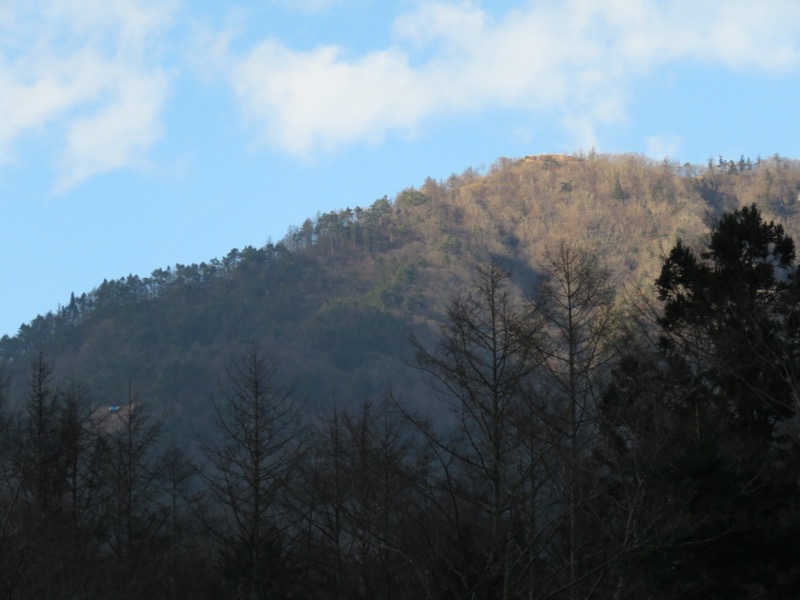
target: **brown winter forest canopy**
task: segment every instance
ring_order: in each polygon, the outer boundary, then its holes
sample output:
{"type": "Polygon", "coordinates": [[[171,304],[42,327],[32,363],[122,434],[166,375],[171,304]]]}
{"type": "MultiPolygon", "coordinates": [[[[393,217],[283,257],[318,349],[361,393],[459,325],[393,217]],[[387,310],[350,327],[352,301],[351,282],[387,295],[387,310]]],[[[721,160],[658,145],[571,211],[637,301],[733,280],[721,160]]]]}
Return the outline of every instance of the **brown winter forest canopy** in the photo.
{"type": "Polygon", "coordinates": [[[800,239],[800,163],[782,157],[711,160],[703,166],[593,153],[501,159],[486,170],[471,170],[356,207],[319,214],[290,229],[280,242],[233,250],[224,258],[108,280],[0,340],[0,597],[387,598],[669,598],[788,597],[800,587],[800,481],[800,285],[794,239],[800,239]]]}
{"type": "Polygon", "coordinates": [[[516,160],[500,159],[483,174],[473,169],[439,182],[428,178],[418,189],[408,188],[391,200],[383,198],[364,208],[350,208],[320,214],[289,230],[283,240],[260,248],[248,247],[207,262],[158,269],[149,276],[134,275],[107,280],[89,293],[72,295],[60,309],[22,326],[17,337],[0,339],[0,359],[18,361],[45,345],[59,375],[75,374],[89,380],[98,396],[120,399],[130,378],[146,385],[147,395],[160,405],[183,404],[215,387],[217,374],[243,339],[256,338],[277,351],[290,379],[299,381],[302,393],[329,399],[332,394],[356,397],[408,376],[401,356],[410,330],[430,329],[442,319],[445,302],[470,280],[473,265],[491,255],[506,257],[515,269],[515,282],[527,293],[547,249],[564,240],[577,241],[600,258],[620,289],[639,283],[648,287],[658,275],[659,263],[679,237],[694,244],[705,235],[708,221],[729,210],[757,203],[766,218],[780,220],[792,236],[800,232],[796,203],[800,181],[800,164],[786,158],[715,160],[704,166],[653,161],[637,156],[591,154],[587,156],[544,155],[516,160]]]}

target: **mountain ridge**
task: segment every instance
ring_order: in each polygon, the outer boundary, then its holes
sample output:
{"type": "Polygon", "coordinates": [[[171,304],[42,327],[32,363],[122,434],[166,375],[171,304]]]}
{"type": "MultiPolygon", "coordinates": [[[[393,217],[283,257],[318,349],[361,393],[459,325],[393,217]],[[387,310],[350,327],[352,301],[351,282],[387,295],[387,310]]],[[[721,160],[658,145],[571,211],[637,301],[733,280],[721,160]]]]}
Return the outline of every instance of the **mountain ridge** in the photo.
{"type": "Polygon", "coordinates": [[[116,404],[131,380],[155,403],[179,414],[207,403],[228,360],[244,342],[257,341],[282,365],[288,379],[298,382],[298,392],[320,406],[334,396],[348,401],[402,381],[411,395],[425,394],[410,366],[409,333],[431,339],[450,299],[466,289],[475,264],[500,256],[514,268],[517,293],[524,296],[537,276],[537,264],[560,240],[576,241],[600,257],[620,289],[636,280],[647,287],[655,279],[660,260],[678,238],[698,244],[709,222],[724,211],[757,202],[767,218],[782,221],[791,236],[800,233],[797,198],[800,187],[800,164],[785,158],[711,162],[702,167],[629,155],[601,155],[593,152],[588,155],[544,155],[498,160],[483,173],[470,168],[445,180],[426,179],[421,186],[403,189],[391,200],[383,196],[368,207],[328,211],[289,229],[282,240],[257,248],[248,246],[207,262],[156,269],[147,277],[135,275],[103,282],[90,292],[72,296],[68,304],[21,327],[17,335],[0,339],[0,359],[21,390],[26,364],[41,349],[54,361],[57,376],[84,380],[99,398],[116,404]]]}

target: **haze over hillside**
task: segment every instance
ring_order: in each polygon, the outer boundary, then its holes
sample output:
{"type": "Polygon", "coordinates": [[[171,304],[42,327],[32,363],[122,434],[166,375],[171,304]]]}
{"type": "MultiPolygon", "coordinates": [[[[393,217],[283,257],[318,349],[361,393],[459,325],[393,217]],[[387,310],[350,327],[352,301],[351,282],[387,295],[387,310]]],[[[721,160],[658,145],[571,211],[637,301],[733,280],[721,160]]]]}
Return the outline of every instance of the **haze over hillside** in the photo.
{"type": "Polygon", "coordinates": [[[129,380],[136,381],[157,405],[184,406],[210,394],[229,356],[247,340],[257,340],[285,365],[289,379],[296,380],[302,394],[324,403],[333,396],[353,398],[408,378],[409,332],[430,337],[444,314],[445,304],[471,280],[474,267],[492,257],[502,257],[512,266],[520,295],[529,293],[544,255],[563,241],[580,244],[610,269],[621,298],[631,284],[651,285],[657,275],[661,259],[679,236],[692,245],[702,240],[709,217],[756,202],[767,217],[782,221],[792,235],[800,231],[797,207],[800,167],[796,161],[777,156],[767,159],[721,159],[703,166],[652,161],[637,155],[547,155],[498,160],[483,173],[470,169],[444,180],[431,179],[367,206],[320,213],[291,228],[280,242],[259,248],[247,247],[200,264],[181,265],[103,282],[91,292],[74,294],[57,312],[37,317],[14,337],[0,341],[0,354],[21,379],[33,354],[42,348],[54,362],[58,374],[86,379],[99,398],[119,398],[129,380]]]}
{"type": "Polygon", "coordinates": [[[764,160],[720,160],[702,167],[595,154],[499,159],[485,174],[470,170],[442,181],[429,180],[371,205],[319,214],[291,228],[281,242],[232,250],[221,258],[103,282],[0,342],[0,594],[7,597],[224,598],[473,598],[510,600],[629,597],[791,597],[800,584],[800,482],[796,476],[800,448],[800,268],[792,235],[797,233],[800,163],[777,156],[764,160]]]}
{"type": "Polygon", "coordinates": [[[180,0],[0,0],[0,278],[5,284],[0,313],[0,599],[229,600],[632,600],[796,598],[800,586],[800,170],[800,119],[800,2],[737,0],[412,0],[326,0],[191,2],[180,0]]]}

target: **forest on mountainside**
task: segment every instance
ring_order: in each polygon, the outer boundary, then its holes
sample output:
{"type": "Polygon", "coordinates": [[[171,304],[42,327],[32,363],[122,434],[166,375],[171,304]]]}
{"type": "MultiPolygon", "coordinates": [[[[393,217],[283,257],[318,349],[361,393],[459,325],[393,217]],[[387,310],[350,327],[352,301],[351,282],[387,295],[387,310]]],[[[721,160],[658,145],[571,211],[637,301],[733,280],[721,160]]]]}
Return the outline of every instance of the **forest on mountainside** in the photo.
{"type": "MultiPolygon", "coordinates": [[[[476,257],[461,286],[439,300],[444,308],[433,332],[422,330],[407,341],[414,368],[425,384],[424,401],[397,384],[355,401],[334,399],[312,411],[308,399],[297,395],[271,350],[251,336],[225,361],[207,412],[206,430],[195,430],[196,452],[169,430],[169,420],[131,379],[119,404],[96,406],[90,386],[73,376],[61,379],[42,348],[28,365],[22,394],[0,379],[0,594],[8,598],[79,597],[400,599],[669,598],[791,597],[800,586],[800,479],[800,273],[793,238],[754,204],[721,212],[697,241],[678,239],[656,263],[652,288],[635,287],[621,298],[620,281],[591,244],[568,238],[544,249],[525,295],[514,278],[515,258],[492,253],[476,257]]],[[[419,314],[436,315],[436,304],[420,303],[419,314]]],[[[272,247],[277,256],[292,257],[299,251],[272,247]]]]}
{"type": "Polygon", "coordinates": [[[0,377],[3,405],[0,480],[0,592],[8,597],[79,596],[400,598],[719,597],[779,592],[795,584],[796,483],[785,474],[796,464],[795,333],[793,255],[747,256],[746,290],[733,285],[743,273],[717,264],[709,233],[730,213],[748,221],[749,232],[776,232],[774,219],[795,239],[800,233],[800,163],[785,158],[717,160],[698,166],[620,154],[509,158],[379,199],[369,206],[319,213],[265,246],[233,249],[225,257],[106,280],[0,340],[0,377]],[[250,381],[268,386],[264,402],[285,398],[288,430],[301,426],[275,453],[267,453],[236,490],[222,487],[225,472],[249,472],[220,446],[256,407],[231,403],[249,395],[235,379],[250,359],[250,381]],[[565,347],[557,292],[572,258],[579,273],[594,273],[588,322],[605,324],[583,337],[584,349],[565,347]],[[464,327],[484,316],[488,297],[500,303],[505,339],[498,379],[486,378],[484,327],[464,327]],[[260,502],[246,509],[230,501],[252,492],[257,471],[260,502]]]}
{"type": "Polygon", "coordinates": [[[0,362],[8,369],[18,396],[23,391],[27,368],[41,349],[47,353],[59,378],[74,377],[88,384],[98,405],[122,403],[132,382],[155,409],[169,409],[182,429],[206,420],[223,366],[248,342],[257,341],[277,360],[300,396],[320,407],[335,397],[348,403],[401,382],[411,396],[424,395],[407,340],[410,333],[430,340],[444,316],[446,301],[469,283],[473,267],[494,256],[505,258],[513,268],[514,287],[523,295],[530,293],[545,253],[565,240],[578,240],[607,267],[622,298],[628,288],[652,286],[663,257],[679,237],[700,244],[709,222],[727,211],[757,203],[767,218],[780,220],[792,235],[800,234],[797,198],[800,187],[800,164],[776,155],[768,159],[710,160],[706,166],[651,161],[640,156],[591,154],[574,156],[546,155],[513,160],[501,159],[483,171],[472,169],[439,181],[432,179],[366,206],[321,213],[290,229],[281,241],[230,251],[226,256],[199,263],[156,269],[152,274],[106,279],[92,291],[74,294],[56,310],[22,325],[17,335],[0,339],[0,362]]]}

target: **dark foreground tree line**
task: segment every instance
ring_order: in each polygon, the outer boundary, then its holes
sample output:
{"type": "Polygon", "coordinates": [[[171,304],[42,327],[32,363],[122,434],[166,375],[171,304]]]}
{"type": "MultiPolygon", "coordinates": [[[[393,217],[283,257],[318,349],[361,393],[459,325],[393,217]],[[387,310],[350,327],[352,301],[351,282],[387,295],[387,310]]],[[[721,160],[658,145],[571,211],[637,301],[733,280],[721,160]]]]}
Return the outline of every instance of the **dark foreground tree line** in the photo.
{"type": "Polygon", "coordinates": [[[323,415],[306,416],[266,354],[253,344],[231,363],[213,411],[216,437],[201,439],[199,452],[191,457],[164,438],[163,421],[150,413],[132,385],[120,407],[89,408],[89,392],[76,383],[53,382],[52,369],[42,353],[30,370],[27,397],[4,400],[0,421],[0,596],[6,598],[383,598],[387,599],[684,598],[791,597],[800,587],[800,429],[800,280],[793,242],[778,224],[764,222],[755,206],[723,215],[702,250],[678,243],[667,257],[656,285],[658,302],[639,299],[620,311],[607,275],[593,255],[572,244],[553,249],[539,268],[544,275],[529,299],[516,294],[508,271],[498,259],[478,267],[470,292],[453,299],[434,345],[412,339],[419,367],[430,376],[430,399],[405,399],[391,391],[355,406],[333,406],[323,415]]]}

